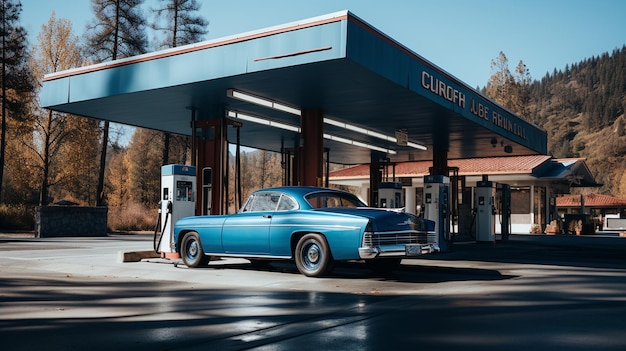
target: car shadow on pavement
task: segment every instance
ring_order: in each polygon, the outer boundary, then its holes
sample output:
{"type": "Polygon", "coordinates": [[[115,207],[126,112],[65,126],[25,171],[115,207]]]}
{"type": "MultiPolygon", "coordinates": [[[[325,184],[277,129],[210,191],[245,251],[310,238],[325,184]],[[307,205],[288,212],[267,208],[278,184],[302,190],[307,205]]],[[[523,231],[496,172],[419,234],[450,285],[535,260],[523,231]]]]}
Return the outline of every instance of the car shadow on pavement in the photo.
{"type": "MultiPolygon", "coordinates": [[[[360,279],[373,279],[412,283],[436,283],[458,281],[489,281],[510,279],[516,276],[501,274],[498,270],[466,267],[452,267],[429,265],[418,265],[413,261],[409,264],[402,264],[394,270],[387,272],[376,272],[366,266],[365,262],[355,261],[336,262],[333,270],[321,278],[360,279]]],[[[269,261],[249,263],[242,262],[230,263],[226,260],[210,261],[210,264],[202,269],[214,269],[223,270],[230,269],[269,272],[287,274],[300,274],[293,262],[285,261],[269,261]]]]}

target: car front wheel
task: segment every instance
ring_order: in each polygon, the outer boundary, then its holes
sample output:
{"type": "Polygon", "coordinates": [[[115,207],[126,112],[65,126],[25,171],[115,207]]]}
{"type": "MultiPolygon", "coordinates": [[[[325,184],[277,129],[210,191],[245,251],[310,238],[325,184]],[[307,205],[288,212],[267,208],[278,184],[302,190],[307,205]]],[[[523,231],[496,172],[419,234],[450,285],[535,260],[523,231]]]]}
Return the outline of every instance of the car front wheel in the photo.
{"type": "Polygon", "coordinates": [[[294,255],[296,265],[299,271],[303,274],[310,277],[317,277],[322,275],[328,271],[332,264],[332,257],[327,243],[324,237],[318,234],[314,234],[307,234],[298,240],[294,255]]]}
{"type": "Polygon", "coordinates": [[[181,256],[183,263],[187,266],[191,268],[196,268],[202,265],[206,265],[209,261],[208,257],[204,255],[204,253],[200,239],[198,233],[194,232],[188,232],[183,238],[181,245],[181,256]]]}

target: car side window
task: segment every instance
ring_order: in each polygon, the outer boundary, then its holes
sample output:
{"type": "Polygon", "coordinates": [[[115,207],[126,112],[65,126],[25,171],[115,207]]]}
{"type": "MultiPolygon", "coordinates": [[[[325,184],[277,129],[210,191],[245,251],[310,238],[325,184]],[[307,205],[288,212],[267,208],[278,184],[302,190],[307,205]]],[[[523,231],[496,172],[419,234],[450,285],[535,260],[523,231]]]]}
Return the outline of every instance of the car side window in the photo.
{"type": "Polygon", "coordinates": [[[322,208],[345,207],[364,207],[365,205],[359,200],[355,197],[342,194],[332,193],[314,193],[306,196],[306,199],[313,208],[322,208]]]}
{"type": "Polygon", "coordinates": [[[280,211],[286,211],[293,210],[298,208],[298,203],[291,197],[285,194],[282,194],[282,195],[279,202],[277,210],[280,211]]]}
{"type": "Polygon", "coordinates": [[[276,211],[280,197],[280,193],[272,192],[264,192],[255,194],[251,205],[249,209],[244,208],[244,211],[259,212],[276,211]]]}
{"type": "Polygon", "coordinates": [[[245,203],[240,212],[247,212],[252,211],[252,209],[255,197],[253,193],[252,195],[249,196],[245,203]]]}

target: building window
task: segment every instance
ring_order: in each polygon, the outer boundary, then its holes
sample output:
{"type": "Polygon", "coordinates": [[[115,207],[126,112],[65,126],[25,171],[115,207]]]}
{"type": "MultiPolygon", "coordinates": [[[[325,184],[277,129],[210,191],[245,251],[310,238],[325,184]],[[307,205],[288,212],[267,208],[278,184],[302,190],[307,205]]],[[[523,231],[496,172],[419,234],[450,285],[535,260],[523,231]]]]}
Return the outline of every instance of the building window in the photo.
{"type": "Polygon", "coordinates": [[[511,189],[511,214],[531,214],[530,207],[530,187],[518,187],[511,189]]]}

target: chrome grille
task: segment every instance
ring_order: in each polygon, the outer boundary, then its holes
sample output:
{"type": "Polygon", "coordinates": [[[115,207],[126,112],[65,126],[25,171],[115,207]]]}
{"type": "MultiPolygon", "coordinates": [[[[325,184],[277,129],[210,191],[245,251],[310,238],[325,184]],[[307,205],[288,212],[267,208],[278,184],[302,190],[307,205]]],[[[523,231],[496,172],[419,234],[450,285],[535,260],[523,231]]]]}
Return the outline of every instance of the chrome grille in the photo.
{"type": "Polygon", "coordinates": [[[418,232],[410,231],[408,232],[390,232],[370,233],[366,233],[363,244],[365,246],[372,247],[390,245],[417,244],[437,244],[437,234],[434,232],[418,232]]]}

